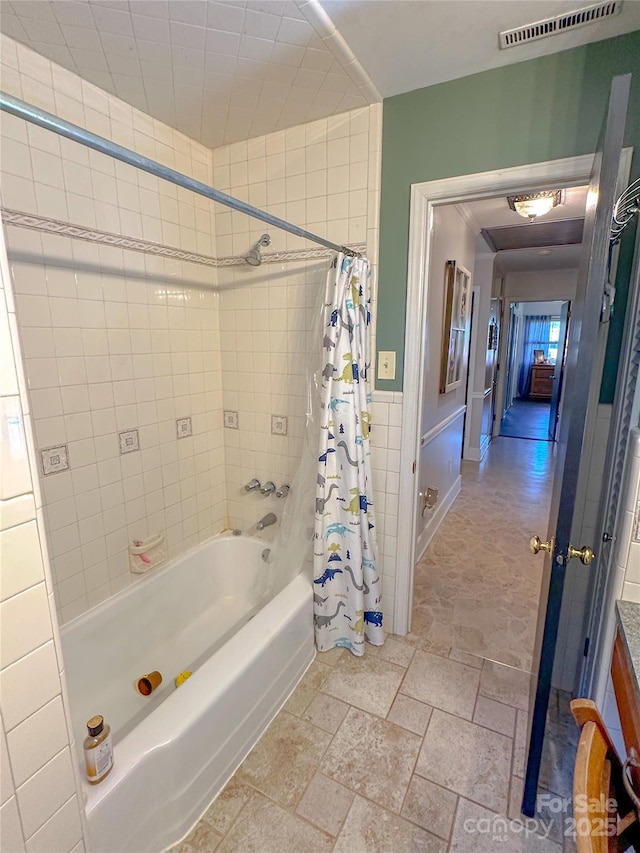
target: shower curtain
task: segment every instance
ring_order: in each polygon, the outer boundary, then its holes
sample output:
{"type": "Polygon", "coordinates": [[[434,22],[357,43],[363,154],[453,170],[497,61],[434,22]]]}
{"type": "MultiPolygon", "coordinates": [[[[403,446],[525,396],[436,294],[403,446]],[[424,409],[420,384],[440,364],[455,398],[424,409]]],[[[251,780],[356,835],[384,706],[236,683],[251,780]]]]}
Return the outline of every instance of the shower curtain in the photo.
{"type": "Polygon", "coordinates": [[[317,649],[326,651],[334,647],[345,647],[358,656],[364,654],[364,638],[376,646],[384,642],[381,606],[381,585],[376,565],[377,553],[372,497],[369,429],[371,420],[367,384],[369,366],[370,270],[368,260],[338,254],[328,273],[324,313],[324,323],[320,452],[317,477],[314,543],[314,623],[317,649]]]}

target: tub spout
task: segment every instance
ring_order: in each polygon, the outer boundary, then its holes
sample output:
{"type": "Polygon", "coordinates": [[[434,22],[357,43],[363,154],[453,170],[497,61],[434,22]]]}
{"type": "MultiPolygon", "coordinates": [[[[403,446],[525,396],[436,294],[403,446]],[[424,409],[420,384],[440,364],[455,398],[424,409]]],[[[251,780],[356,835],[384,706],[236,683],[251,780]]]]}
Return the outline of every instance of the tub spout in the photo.
{"type": "Polygon", "coordinates": [[[277,519],[276,515],[273,513],[269,513],[256,523],[256,530],[260,531],[267,527],[272,525],[276,523],[277,519]]]}

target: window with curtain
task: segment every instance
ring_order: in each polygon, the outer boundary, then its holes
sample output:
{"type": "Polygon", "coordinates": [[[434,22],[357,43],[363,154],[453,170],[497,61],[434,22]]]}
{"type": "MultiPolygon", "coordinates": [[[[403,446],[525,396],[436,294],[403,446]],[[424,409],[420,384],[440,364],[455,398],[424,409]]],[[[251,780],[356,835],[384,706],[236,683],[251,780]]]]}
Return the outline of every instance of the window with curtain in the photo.
{"type": "Polygon", "coordinates": [[[534,362],[534,350],[543,350],[545,360],[555,365],[558,354],[560,326],[560,318],[547,315],[525,315],[523,319],[523,344],[518,383],[518,397],[525,398],[529,396],[531,384],[531,367],[534,362]]]}

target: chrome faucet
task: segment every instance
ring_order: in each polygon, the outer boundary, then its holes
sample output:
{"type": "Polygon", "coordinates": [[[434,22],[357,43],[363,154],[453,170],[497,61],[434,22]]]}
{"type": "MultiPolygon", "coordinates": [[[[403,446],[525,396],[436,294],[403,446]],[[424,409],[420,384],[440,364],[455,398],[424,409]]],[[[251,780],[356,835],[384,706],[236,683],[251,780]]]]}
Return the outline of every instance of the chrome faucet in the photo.
{"type": "Polygon", "coordinates": [[[261,494],[266,496],[276,491],[276,487],[274,481],[267,481],[264,485],[260,490],[261,494]]]}
{"type": "Polygon", "coordinates": [[[260,531],[267,527],[272,525],[276,523],[277,519],[276,515],[273,513],[269,513],[256,523],[256,530],[260,531]]]}
{"type": "Polygon", "coordinates": [[[284,498],[289,494],[290,488],[289,484],[283,484],[280,488],[276,490],[275,495],[278,498],[284,498]]]}
{"type": "Polygon", "coordinates": [[[249,483],[245,485],[245,489],[248,493],[257,489],[260,489],[261,485],[260,481],[254,477],[249,483]]]}

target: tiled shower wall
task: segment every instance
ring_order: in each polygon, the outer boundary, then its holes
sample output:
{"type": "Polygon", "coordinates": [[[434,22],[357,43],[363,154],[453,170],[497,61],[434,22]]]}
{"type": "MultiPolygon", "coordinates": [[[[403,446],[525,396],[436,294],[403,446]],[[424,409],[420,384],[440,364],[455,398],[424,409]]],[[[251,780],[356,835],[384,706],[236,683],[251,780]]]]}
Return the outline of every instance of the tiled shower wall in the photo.
{"type": "MultiPolygon", "coordinates": [[[[175,555],[223,528],[226,521],[218,297],[214,290],[216,269],[8,226],[6,230],[37,450],[67,446],[70,469],[41,477],[56,602],[61,621],[67,621],[130,583],[127,550],[128,542],[164,531],[169,553],[175,555]],[[136,429],[140,450],[121,454],[119,432],[136,429]],[[178,439],[176,419],[190,417],[192,435],[178,439]]],[[[213,205],[200,197],[12,117],[2,115],[2,204],[8,208],[165,243],[209,255],[214,255],[213,205]]],[[[2,42],[2,85],[13,94],[204,181],[210,181],[210,151],[3,37],[2,42]]]]}
{"type": "Polygon", "coordinates": [[[67,702],[62,661],[54,615],[53,586],[47,556],[41,493],[38,485],[28,400],[21,367],[17,326],[7,267],[4,262],[4,242],[0,233],[0,434],[0,565],[2,572],[0,587],[0,694],[3,700],[0,739],[0,849],[12,853],[34,853],[45,850],[80,853],[85,849],[74,773],[73,744],[65,717],[67,702]]]}
{"type": "MultiPolygon", "coordinates": [[[[328,263],[309,260],[292,263],[219,269],[221,343],[224,354],[222,366],[225,410],[238,412],[238,429],[225,429],[226,477],[230,523],[246,530],[266,511],[277,511],[283,504],[277,499],[244,492],[244,486],[253,476],[279,484],[290,481],[300,459],[307,391],[305,375],[311,356],[313,318],[324,291],[328,263]],[[288,436],[272,435],[271,415],[287,417],[288,436]]],[[[373,302],[371,311],[375,322],[382,106],[376,105],[213,150],[213,184],[218,188],[340,244],[365,244],[372,267],[373,302]]],[[[384,610],[388,629],[392,627],[395,575],[401,395],[374,395],[379,421],[374,417],[372,436],[372,464],[374,471],[374,491],[383,577],[384,610]]],[[[268,228],[240,214],[218,208],[215,218],[217,256],[244,254],[268,228]]],[[[302,238],[271,229],[272,244],[263,253],[311,248],[302,238]]]]}

